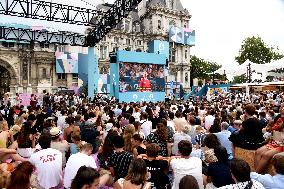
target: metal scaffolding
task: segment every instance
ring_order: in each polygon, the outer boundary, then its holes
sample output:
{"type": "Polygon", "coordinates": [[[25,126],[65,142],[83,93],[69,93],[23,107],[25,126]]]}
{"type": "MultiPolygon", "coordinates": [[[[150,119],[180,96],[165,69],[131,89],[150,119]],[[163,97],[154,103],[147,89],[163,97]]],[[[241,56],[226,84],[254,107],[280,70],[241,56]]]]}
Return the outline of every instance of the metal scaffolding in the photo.
{"type": "Polygon", "coordinates": [[[71,6],[52,2],[48,2],[39,0],[2,0],[0,3],[0,14],[28,18],[44,20],[58,22],[73,24],[89,26],[95,26],[95,23],[92,23],[91,20],[95,20],[102,16],[104,12],[90,9],[71,6]]]}
{"type": "Polygon", "coordinates": [[[116,0],[109,10],[106,12],[77,7],[38,0],[2,0],[0,3],[0,14],[35,19],[81,25],[91,26],[91,29],[87,36],[71,32],[51,32],[46,30],[36,31],[29,29],[24,29],[9,27],[0,27],[0,39],[10,40],[25,41],[31,42],[32,41],[36,41],[48,43],[53,43],[65,45],[88,46],[94,46],[118,24],[123,18],[127,17],[132,10],[135,9],[142,0],[116,0]]]}

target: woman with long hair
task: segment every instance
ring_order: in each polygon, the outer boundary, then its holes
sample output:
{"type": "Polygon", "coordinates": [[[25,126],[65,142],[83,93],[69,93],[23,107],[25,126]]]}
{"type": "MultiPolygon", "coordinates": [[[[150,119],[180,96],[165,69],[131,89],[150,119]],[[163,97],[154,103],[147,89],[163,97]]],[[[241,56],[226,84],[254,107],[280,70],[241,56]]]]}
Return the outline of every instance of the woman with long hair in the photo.
{"type": "Polygon", "coordinates": [[[220,117],[215,117],[213,124],[210,128],[209,131],[211,133],[216,133],[221,132],[221,121],[220,117]]]}
{"type": "Polygon", "coordinates": [[[65,120],[65,121],[68,125],[68,127],[64,129],[64,141],[65,139],[68,143],[72,143],[72,139],[71,136],[73,132],[80,132],[80,128],[79,126],[75,126],[75,120],[72,116],[68,116],[65,120]]]}
{"type": "Polygon", "coordinates": [[[129,167],[128,173],[126,177],[125,178],[121,178],[115,183],[113,188],[116,189],[150,189],[151,187],[151,183],[147,182],[147,168],[146,164],[143,159],[134,159],[131,163],[129,167]]]}
{"type": "Polygon", "coordinates": [[[95,169],[90,167],[83,166],[81,167],[80,167],[75,177],[72,182],[71,187],[71,189],[97,189],[99,186],[99,179],[100,175],[99,174],[95,169]]]}
{"type": "Polygon", "coordinates": [[[11,175],[9,184],[8,185],[7,189],[30,189],[31,187],[30,178],[34,170],[34,166],[28,161],[27,161],[18,165],[14,171],[13,171],[11,175]]]}
{"type": "Polygon", "coordinates": [[[135,128],[134,125],[130,124],[126,126],[124,130],[123,135],[125,145],[124,150],[129,152],[129,153],[133,154],[133,151],[132,138],[135,132],[135,128]]]}
{"type": "Polygon", "coordinates": [[[179,189],[200,189],[197,181],[196,178],[191,175],[187,175],[183,177],[180,181],[179,185],[179,189]]]}
{"type": "Polygon", "coordinates": [[[100,152],[99,152],[97,157],[99,162],[99,167],[106,170],[109,170],[108,162],[110,157],[113,152],[114,148],[112,140],[114,136],[116,136],[119,134],[116,131],[110,130],[107,135],[101,147],[100,152]]]}
{"type": "Polygon", "coordinates": [[[146,142],[149,143],[155,143],[159,145],[160,149],[159,155],[164,156],[164,157],[168,156],[167,143],[168,145],[168,134],[167,127],[163,124],[162,123],[158,123],[157,126],[157,130],[154,132],[149,134],[146,138],[146,142]]]}

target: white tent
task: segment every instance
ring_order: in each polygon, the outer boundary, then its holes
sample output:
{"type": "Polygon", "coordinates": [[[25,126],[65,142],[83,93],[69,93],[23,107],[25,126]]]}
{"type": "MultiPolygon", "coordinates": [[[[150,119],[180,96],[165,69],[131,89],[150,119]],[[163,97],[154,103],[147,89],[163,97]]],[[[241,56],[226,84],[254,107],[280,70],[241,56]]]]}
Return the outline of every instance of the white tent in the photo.
{"type": "Polygon", "coordinates": [[[246,74],[249,66],[249,64],[252,72],[253,73],[257,73],[253,75],[257,75],[258,73],[262,75],[262,78],[266,78],[266,75],[267,77],[269,71],[276,69],[284,68],[284,58],[270,63],[264,64],[258,64],[251,62],[248,60],[246,61],[242,64],[235,67],[223,67],[214,72],[215,73],[224,74],[225,72],[228,77],[228,79],[239,75],[246,74]]]}

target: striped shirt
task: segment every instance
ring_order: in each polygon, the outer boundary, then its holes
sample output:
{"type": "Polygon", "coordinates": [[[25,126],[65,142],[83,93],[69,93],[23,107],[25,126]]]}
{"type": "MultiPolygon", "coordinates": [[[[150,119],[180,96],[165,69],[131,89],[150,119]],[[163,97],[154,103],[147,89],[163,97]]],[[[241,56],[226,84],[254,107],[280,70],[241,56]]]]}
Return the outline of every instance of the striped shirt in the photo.
{"type": "Polygon", "coordinates": [[[121,152],[115,152],[110,156],[109,163],[109,167],[113,167],[115,175],[115,180],[117,180],[121,178],[123,178],[127,176],[129,166],[133,158],[133,156],[128,152],[125,151],[121,152]]]}

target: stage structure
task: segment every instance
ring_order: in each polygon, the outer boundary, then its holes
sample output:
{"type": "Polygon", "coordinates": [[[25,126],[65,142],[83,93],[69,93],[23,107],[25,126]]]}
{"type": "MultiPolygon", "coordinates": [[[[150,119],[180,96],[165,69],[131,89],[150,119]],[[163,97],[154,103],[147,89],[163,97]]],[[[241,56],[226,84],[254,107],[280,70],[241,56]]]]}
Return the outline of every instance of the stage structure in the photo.
{"type": "Polygon", "coordinates": [[[110,94],[111,96],[115,96],[121,102],[140,102],[144,101],[149,102],[156,102],[165,100],[165,75],[166,56],[163,54],[148,53],[144,52],[122,51],[118,51],[111,56],[110,69],[110,83],[111,87],[110,94]]]}
{"type": "MultiPolygon", "coordinates": [[[[64,61],[75,65],[74,58],[58,59],[63,61],[58,61],[58,66],[57,73],[73,72],[71,73],[77,72],[81,75],[89,74],[87,78],[82,79],[88,86],[88,96],[93,98],[94,94],[98,89],[98,83],[97,83],[99,75],[98,70],[98,61],[95,53],[95,45],[117,25],[122,19],[127,17],[132,10],[135,9],[142,0],[116,0],[110,9],[106,12],[102,12],[95,10],[88,9],[38,0],[7,0],[3,1],[0,1],[0,14],[35,19],[81,25],[91,26],[90,32],[86,35],[78,34],[67,31],[52,32],[45,29],[39,30],[9,27],[0,25],[0,39],[22,41],[30,43],[38,42],[42,42],[49,45],[51,43],[63,45],[85,46],[89,47],[88,52],[88,59],[83,67],[78,66],[78,71],[70,67],[70,65],[63,65],[64,61]]],[[[87,57],[83,55],[82,57],[87,57]]]]}
{"type": "Polygon", "coordinates": [[[46,44],[53,43],[64,45],[72,45],[93,47],[118,24],[122,19],[127,17],[132,10],[135,9],[142,0],[116,0],[110,9],[106,12],[71,6],[69,5],[60,4],[53,2],[49,2],[38,0],[7,0],[3,1],[0,1],[0,14],[35,19],[81,25],[91,26],[91,30],[87,35],[77,34],[67,31],[50,32],[45,30],[39,31],[34,31],[30,29],[20,29],[8,27],[0,27],[0,39],[9,40],[13,40],[29,42],[38,41],[48,43],[46,44]]]}

